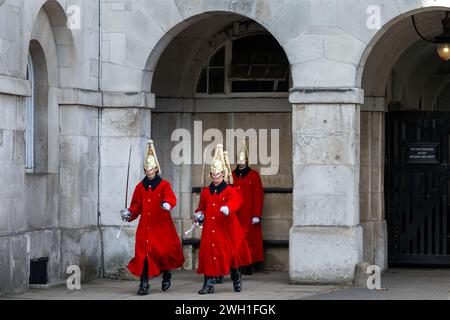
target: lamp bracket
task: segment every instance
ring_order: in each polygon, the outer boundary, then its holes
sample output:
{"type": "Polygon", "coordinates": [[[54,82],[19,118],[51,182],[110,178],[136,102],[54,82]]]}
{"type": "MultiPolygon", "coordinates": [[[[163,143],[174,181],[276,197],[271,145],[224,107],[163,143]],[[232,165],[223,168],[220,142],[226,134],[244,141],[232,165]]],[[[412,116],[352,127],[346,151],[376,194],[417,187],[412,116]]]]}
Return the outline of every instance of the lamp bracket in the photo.
{"type": "Polygon", "coordinates": [[[416,32],[422,40],[426,41],[427,42],[436,44],[439,43],[439,42],[435,40],[431,40],[424,37],[420,32],[417,27],[414,15],[412,17],[412,22],[416,32]]]}

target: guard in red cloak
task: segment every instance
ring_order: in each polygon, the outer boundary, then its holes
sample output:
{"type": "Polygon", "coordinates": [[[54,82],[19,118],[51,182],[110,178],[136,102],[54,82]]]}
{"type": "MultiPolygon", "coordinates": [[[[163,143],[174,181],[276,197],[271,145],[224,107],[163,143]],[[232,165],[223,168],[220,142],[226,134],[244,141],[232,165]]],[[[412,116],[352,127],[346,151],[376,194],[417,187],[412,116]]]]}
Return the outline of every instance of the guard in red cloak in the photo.
{"type": "Polygon", "coordinates": [[[210,172],[213,181],[209,187],[203,189],[200,196],[200,201],[194,217],[197,222],[203,223],[203,227],[198,262],[198,267],[197,274],[204,274],[204,284],[198,294],[208,294],[214,292],[215,277],[219,277],[231,273],[234,290],[239,293],[242,288],[241,277],[239,267],[243,261],[251,261],[250,253],[245,241],[236,213],[242,202],[242,199],[232,187],[226,183],[231,173],[227,170],[223,154],[223,146],[219,144],[216,149],[210,172]]]}
{"type": "Polygon", "coordinates": [[[251,169],[248,165],[249,161],[248,150],[246,146],[245,140],[243,140],[241,150],[238,152],[237,167],[233,172],[233,176],[234,186],[243,198],[243,205],[238,209],[237,214],[248,245],[250,249],[252,259],[251,263],[242,268],[242,272],[247,275],[253,274],[253,266],[261,266],[264,261],[263,241],[261,220],[264,200],[264,191],[260,176],[257,171],[251,169]]]}
{"type": "Polygon", "coordinates": [[[135,253],[135,257],[130,261],[128,268],[132,274],[140,278],[140,283],[138,292],[139,296],[148,294],[149,288],[149,277],[156,277],[163,273],[162,282],[162,291],[168,290],[171,285],[171,271],[182,266],[184,262],[184,257],[180,240],[175,228],[171,215],[170,210],[174,208],[176,204],[176,197],[171,188],[170,183],[164,180],[159,176],[160,168],[152,140],[147,145],[146,157],[144,163],[145,178],[135,188],[130,208],[121,211],[122,219],[125,221],[130,222],[140,217],[136,234],[135,253]]]}

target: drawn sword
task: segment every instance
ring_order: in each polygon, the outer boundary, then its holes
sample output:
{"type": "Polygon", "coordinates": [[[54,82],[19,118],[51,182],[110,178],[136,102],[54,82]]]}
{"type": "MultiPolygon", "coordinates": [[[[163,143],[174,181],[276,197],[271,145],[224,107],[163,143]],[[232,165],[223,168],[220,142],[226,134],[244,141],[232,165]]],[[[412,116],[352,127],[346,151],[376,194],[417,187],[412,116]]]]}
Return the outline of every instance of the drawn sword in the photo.
{"type": "MultiPolygon", "coordinates": [[[[125,196],[125,207],[123,208],[128,208],[128,192],[129,184],[130,168],[131,154],[132,150],[132,146],[130,146],[128,162],[127,175],[126,187],[125,196]]],[[[123,228],[123,219],[121,223],[120,229],[116,237],[117,238],[119,238],[123,228]]]]}

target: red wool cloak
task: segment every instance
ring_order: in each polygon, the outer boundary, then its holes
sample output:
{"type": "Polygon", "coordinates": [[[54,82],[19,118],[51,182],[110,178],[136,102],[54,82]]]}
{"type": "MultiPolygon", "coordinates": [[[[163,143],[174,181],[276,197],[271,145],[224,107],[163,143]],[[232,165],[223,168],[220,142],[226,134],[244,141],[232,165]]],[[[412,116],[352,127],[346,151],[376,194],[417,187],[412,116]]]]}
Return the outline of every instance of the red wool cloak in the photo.
{"type": "Polygon", "coordinates": [[[170,212],[165,210],[161,207],[162,203],[167,202],[173,209],[176,204],[176,197],[171,188],[170,183],[157,176],[150,181],[146,178],[136,186],[133,196],[131,205],[129,209],[132,212],[131,221],[140,218],[136,234],[135,252],[135,256],[130,262],[128,266],[130,272],[136,276],[140,277],[143,271],[145,258],[147,257],[148,263],[148,274],[150,277],[157,276],[163,271],[176,269],[182,266],[185,261],[180,240],[175,228],[170,212]]]}
{"type": "Polygon", "coordinates": [[[229,185],[224,182],[218,186],[211,184],[209,188],[204,188],[201,193],[199,205],[196,212],[204,212],[204,221],[198,261],[198,268],[197,273],[209,276],[215,276],[226,275],[230,273],[230,268],[236,269],[240,266],[251,264],[251,256],[236,214],[236,210],[241,206],[242,199],[238,193],[229,185]],[[219,210],[222,206],[228,206],[230,212],[227,217],[219,210]]]}
{"type": "Polygon", "coordinates": [[[243,231],[252,256],[252,263],[263,262],[264,258],[263,242],[262,227],[261,223],[254,225],[252,224],[253,217],[259,217],[261,220],[264,200],[264,191],[260,176],[257,171],[253,170],[247,167],[243,170],[236,169],[233,173],[234,187],[241,195],[243,199],[243,204],[237,211],[237,215],[243,231]]]}

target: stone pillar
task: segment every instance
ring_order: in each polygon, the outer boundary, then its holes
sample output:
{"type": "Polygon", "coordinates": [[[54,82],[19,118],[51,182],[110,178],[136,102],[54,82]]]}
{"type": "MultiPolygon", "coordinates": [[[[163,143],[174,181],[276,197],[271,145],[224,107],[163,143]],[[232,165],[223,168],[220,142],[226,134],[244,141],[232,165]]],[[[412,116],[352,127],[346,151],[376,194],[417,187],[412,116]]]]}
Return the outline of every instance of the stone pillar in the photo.
{"type": "Polygon", "coordinates": [[[90,105],[82,104],[78,101],[69,101],[65,95],[66,92],[62,91],[59,110],[60,124],[60,160],[59,221],[61,229],[61,278],[65,278],[65,272],[70,265],[77,265],[81,268],[82,281],[89,281],[100,277],[101,259],[101,236],[97,225],[98,221],[98,168],[99,164],[98,149],[98,121],[99,107],[95,106],[95,99],[91,98],[97,94],[92,93],[89,100],[90,105]]]}
{"type": "Polygon", "coordinates": [[[301,283],[340,283],[353,281],[356,264],[362,260],[363,234],[359,219],[360,106],[363,100],[362,89],[295,90],[291,92],[290,100],[293,105],[293,162],[294,184],[293,209],[293,226],[290,231],[290,247],[289,268],[291,281],[301,283]]]}
{"type": "Polygon", "coordinates": [[[0,176],[2,182],[0,186],[0,295],[10,292],[22,292],[28,290],[30,251],[30,239],[26,232],[27,218],[25,212],[25,159],[24,155],[25,145],[25,97],[30,95],[29,85],[23,80],[0,76],[0,104],[1,108],[0,125],[0,176]],[[17,88],[21,83],[23,92],[8,92],[8,88],[17,88]]]}
{"type": "Polygon", "coordinates": [[[384,170],[385,148],[385,105],[383,97],[366,97],[364,105],[361,110],[361,168],[360,199],[361,221],[364,236],[363,259],[371,265],[377,265],[383,270],[387,270],[387,226],[384,211],[384,170]]]}

